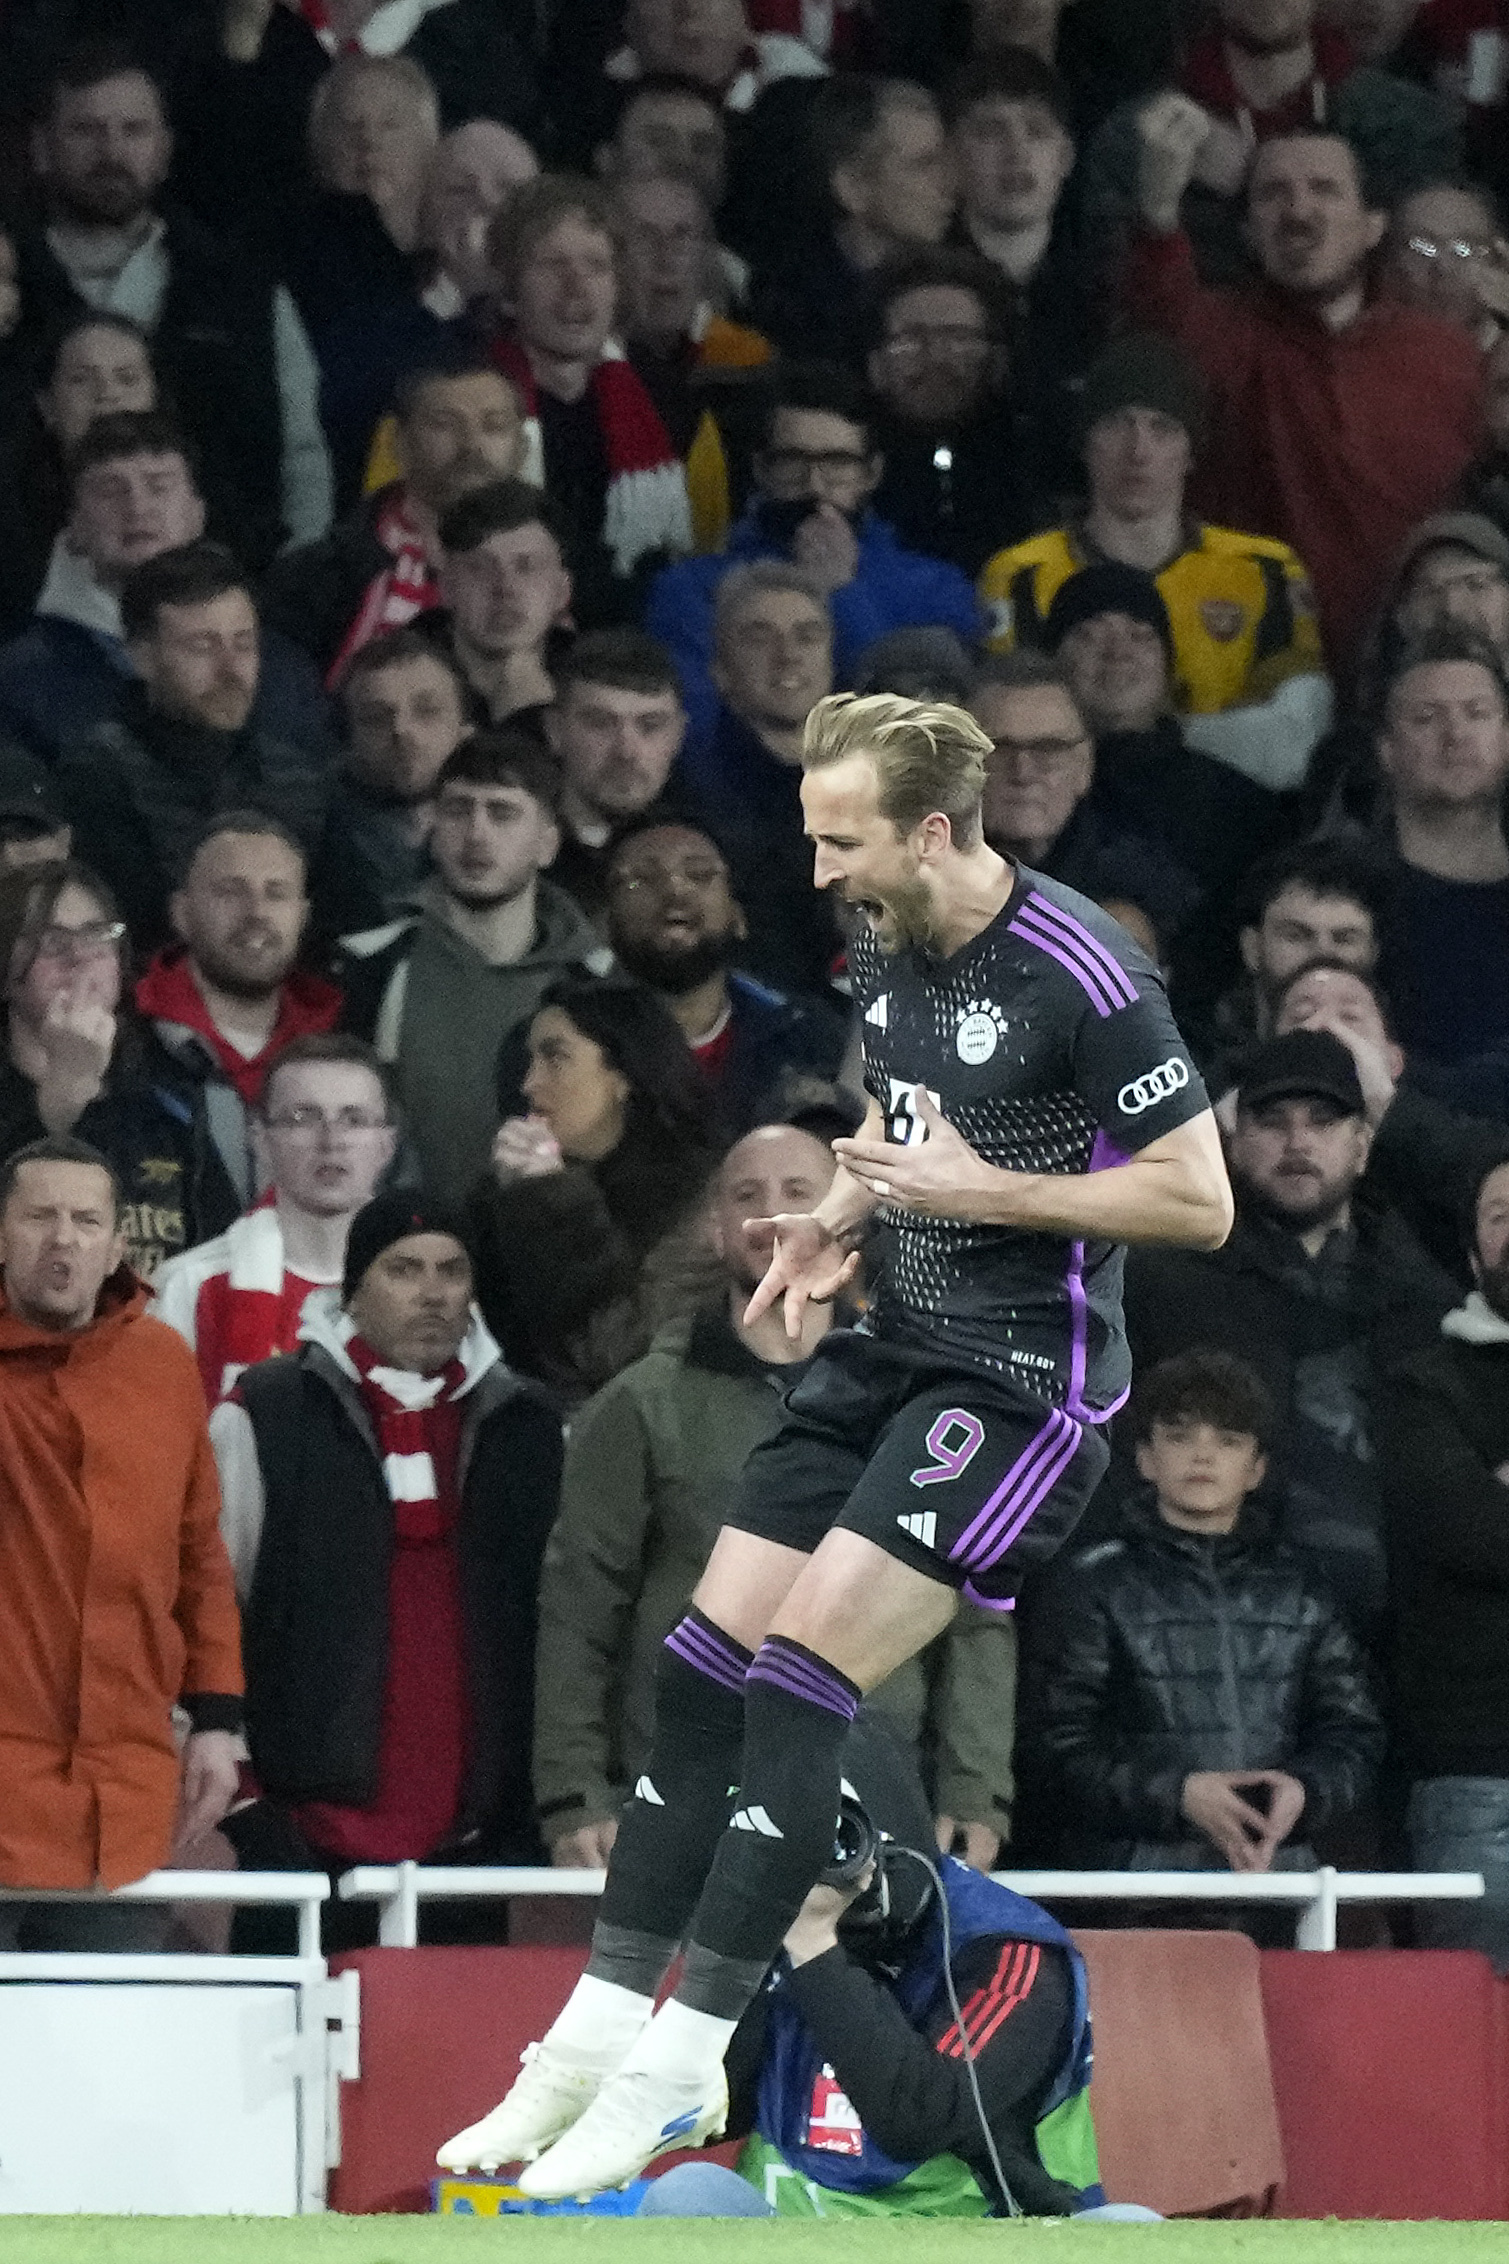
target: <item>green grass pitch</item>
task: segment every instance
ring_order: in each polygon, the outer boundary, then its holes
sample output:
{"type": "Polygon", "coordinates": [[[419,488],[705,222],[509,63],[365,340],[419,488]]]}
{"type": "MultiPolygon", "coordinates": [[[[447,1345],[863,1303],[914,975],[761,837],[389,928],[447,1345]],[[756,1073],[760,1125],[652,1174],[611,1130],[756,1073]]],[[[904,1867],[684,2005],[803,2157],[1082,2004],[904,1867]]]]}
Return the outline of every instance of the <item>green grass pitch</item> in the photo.
{"type": "Polygon", "coordinates": [[[700,2220],[648,2222],[333,2216],[291,2220],[0,2216],[0,2264],[465,2264],[484,2257],[514,2264],[802,2264],[985,2264],[990,2256],[1011,2264],[1251,2264],[1509,2264],[1509,2224],[1230,2222],[1092,2226],[1058,2221],[1009,2224],[906,2220],[883,2226],[873,2221],[835,2225],[700,2220]]]}

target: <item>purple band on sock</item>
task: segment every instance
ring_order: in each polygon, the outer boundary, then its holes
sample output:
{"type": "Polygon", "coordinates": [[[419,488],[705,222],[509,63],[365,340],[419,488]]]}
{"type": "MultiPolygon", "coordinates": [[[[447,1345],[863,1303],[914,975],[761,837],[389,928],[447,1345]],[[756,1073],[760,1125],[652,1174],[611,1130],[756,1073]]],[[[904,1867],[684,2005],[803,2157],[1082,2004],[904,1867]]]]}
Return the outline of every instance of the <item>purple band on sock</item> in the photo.
{"type": "Polygon", "coordinates": [[[723,1635],[700,1616],[688,1613],[666,1638],[666,1647],[685,1664],[726,1689],[741,1693],[750,1662],[750,1654],[742,1647],[723,1635]]]}
{"type": "Polygon", "coordinates": [[[766,1639],[748,1671],[748,1679],[765,1681],[792,1696],[824,1708],[846,1720],[854,1719],[860,1695],[849,1679],[788,1640],[777,1636],[766,1639]]]}

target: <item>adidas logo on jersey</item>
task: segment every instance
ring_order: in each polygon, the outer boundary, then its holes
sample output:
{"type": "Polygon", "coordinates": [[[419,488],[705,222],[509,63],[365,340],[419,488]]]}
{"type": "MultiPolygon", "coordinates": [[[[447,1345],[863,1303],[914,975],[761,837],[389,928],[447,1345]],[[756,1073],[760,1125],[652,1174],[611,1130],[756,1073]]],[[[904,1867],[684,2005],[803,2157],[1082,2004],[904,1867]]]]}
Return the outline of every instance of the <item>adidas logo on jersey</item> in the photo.
{"type": "Polygon", "coordinates": [[[650,1805],[665,1806],[664,1800],[647,1774],[642,1774],[637,1781],[634,1790],[634,1797],[650,1805]]]}
{"type": "Polygon", "coordinates": [[[930,1550],[935,1546],[936,1528],[936,1513],[931,1511],[903,1515],[897,1518],[898,1525],[930,1550]]]}
{"type": "Polygon", "coordinates": [[[769,1816],[767,1811],[761,1804],[749,1808],[737,1810],[731,1818],[731,1828],[774,1839],[784,1839],[784,1834],[769,1816]]]}
{"type": "Polygon", "coordinates": [[[866,1010],[863,1017],[865,1023],[884,1031],[888,1025],[888,1008],[889,994],[881,994],[866,1010]]]}

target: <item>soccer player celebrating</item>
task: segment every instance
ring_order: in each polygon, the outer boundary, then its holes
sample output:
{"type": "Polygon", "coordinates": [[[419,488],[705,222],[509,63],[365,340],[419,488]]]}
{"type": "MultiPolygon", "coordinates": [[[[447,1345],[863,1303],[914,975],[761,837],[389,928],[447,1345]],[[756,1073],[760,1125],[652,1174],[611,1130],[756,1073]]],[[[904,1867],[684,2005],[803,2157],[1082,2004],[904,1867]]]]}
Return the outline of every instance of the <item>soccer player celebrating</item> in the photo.
{"type": "Polygon", "coordinates": [[[1120,1309],[1122,1245],[1132,1240],[1219,1247],[1233,1215],[1216,1125],[1151,961],[1088,900],[994,853],[983,840],[980,803],[990,740],[963,711],[888,696],[821,699],[806,724],[801,793],[818,886],[835,890],[858,916],[850,960],[871,1105],[857,1136],[836,1142],[839,1172],[814,1211],[765,1220],[772,1257],[749,1314],[781,1302],[793,1335],[808,1301],[831,1301],[857,1270],[857,1237],[876,1219],[884,1264],[865,1324],[826,1335],[790,1396],[782,1426],[753,1453],[694,1600],[661,1654],[654,1749],[621,1821],[586,1975],[498,2108],[439,2150],[445,2168],[529,2161],[518,2182],[531,2197],[558,2198],[626,2183],[661,2151],[698,2144],[722,2130],[724,2049],[832,1848],[845,1737],[861,1696],[948,1625],[959,1595],[1006,1610],[1027,1570],[1053,1554],[1073,1527],[1109,1458],[1099,1428],[1125,1399],[1131,1374],[1120,1309]],[[655,1991],[684,1948],[677,1989],[652,2020],[655,1991]]]}

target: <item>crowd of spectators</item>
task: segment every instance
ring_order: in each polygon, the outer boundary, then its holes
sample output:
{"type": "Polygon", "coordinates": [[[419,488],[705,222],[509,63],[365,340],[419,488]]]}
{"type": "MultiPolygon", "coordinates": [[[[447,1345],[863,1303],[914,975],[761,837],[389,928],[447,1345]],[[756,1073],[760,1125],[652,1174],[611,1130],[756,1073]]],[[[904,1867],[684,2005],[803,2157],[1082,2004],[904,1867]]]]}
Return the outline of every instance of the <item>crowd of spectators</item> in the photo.
{"type": "MultiPolygon", "coordinates": [[[[0,13],[0,1473],[8,1626],[0,1677],[0,1882],[24,1888],[112,1884],[171,1856],[262,1864],[603,1858],[647,1745],[650,1662],[697,1580],[737,1471],[836,1313],[810,1308],[800,1343],[742,1313],[762,1256],[744,1221],[816,1201],[861,1110],[840,908],[814,891],[798,793],[805,718],[832,689],[887,690],[966,706],[992,740],[985,817],[991,844],[1114,912],[1162,966],[1226,1135],[1238,1221],[1220,1252],[1133,1251],[1125,1290],[1137,1385],[1083,1528],[1013,1621],[972,1610],[878,1697],[922,1759],[941,1839],[970,1858],[1249,1871],[1329,1859],[1485,1869],[1491,1892],[1420,1925],[1509,1957],[1509,233],[1509,21],[1501,2],[838,0],[13,0],[0,13]],[[107,1577],[141,1635],[93,1610],[107,1577]]],[[[142,1939],[33,1905],[5,1939],[142,1939]]]]}

